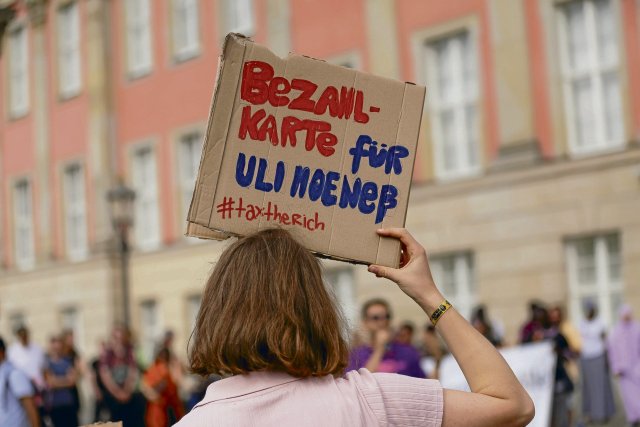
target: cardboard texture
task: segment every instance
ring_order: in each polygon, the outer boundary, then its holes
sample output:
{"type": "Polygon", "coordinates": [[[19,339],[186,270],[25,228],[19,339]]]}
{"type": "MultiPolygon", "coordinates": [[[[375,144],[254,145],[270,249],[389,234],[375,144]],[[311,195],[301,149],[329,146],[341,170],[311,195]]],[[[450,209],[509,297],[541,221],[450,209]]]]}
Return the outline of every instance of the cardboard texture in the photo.
{"type": "Polygon", "coordinates": [[[229,34],[225,39],[198,176],[188,216],[187,235],[203,238],[223,239],[231,235],[245,235],[266,227],[280,226],[289,230],[310,250],[321,256],[358,263],[399,266],[400,246],[398,240],[378,237],[377,228],[404,226],[425,93],[425,87],[384,78],[329,64],[312,58],[292,54],[283,59],[241,35],[229,34]]]}

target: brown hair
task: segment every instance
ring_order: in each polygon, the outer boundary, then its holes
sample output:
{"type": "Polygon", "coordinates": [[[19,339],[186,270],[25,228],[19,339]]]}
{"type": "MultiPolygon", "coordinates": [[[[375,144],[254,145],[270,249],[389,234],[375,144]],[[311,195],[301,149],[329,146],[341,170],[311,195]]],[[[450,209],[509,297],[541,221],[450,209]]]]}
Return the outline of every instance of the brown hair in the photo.
{"type": "Polygon", "coordinates": [[[193,343],[189,352],[191,371],[202,375],[219,374],[239,374],[255,371],[280,371],[298,377],[341,375],[348,361],[348,346],[342,335],[344,321],[333,296],[328,291],[323,281],[319,261],[293,238],[289,232],[281,229],[266,229],[240,239],[224,251],[208,279],[192,336],[193,343]]]}
{"type": "Polygon", "coordinates": [[[373,306],[378,305],[385,307],[390,320],[393,316],[390,304],[385,299],[379,298],[374,298],[366,301],[363,305],[361,311],[361,317],[364,321],[367,316],[369,308],[373,306]]]}

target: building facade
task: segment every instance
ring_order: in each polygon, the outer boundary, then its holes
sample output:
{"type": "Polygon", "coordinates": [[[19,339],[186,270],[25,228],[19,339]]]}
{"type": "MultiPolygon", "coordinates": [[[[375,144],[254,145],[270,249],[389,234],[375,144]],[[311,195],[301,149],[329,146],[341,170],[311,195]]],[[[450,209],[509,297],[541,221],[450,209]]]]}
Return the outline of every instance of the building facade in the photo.
{"type": "MultiPolygon", "coordinates": [[[[514,342],[532,299],[565,305],[575,321],[585,300],[596,300],[609,323],[623,300],[640,308],[640,0],[472,0],[461,2],[410,0],[59,0],[0,0],[0,305],[0,333],[9,337],[14,326],[25,322],[40,343],[61,327],[74,328],[81,350],[92,355],[122,315],[119,268],[105,194],[122,177],[136,192],[130,298],[134,330],[145,358],[150,358],[154,342],[165,329],[174,329],[179,347],[185,348],[208,272],[225,243],[196,241],[184,237],[185,217],[197,171],[220,48],[226,32],[243,32],[281,55],[293,51],[381,75],[424,84],[428,87],[407,224],[429,251],[434,276],[446,295],[466,316],[480,302],[506,326],[507,341],[514,342]]],[[[358,306],[369,297],[384,296],[392,302],[397,320],[426,321],[415,305],[387,282],[371,277],[363,267],[327,261],[327,275],[354,326],[358,321],[358,306]]]]}

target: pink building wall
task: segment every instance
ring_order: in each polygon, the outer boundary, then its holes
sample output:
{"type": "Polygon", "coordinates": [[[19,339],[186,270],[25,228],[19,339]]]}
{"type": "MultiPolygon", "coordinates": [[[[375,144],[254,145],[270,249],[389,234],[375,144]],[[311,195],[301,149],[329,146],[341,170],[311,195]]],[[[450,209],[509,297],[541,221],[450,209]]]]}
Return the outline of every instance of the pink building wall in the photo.
{"type": "MultiPolygon", "coordinates": [[[[1,194],[2,198],[1,203],[2,208],[4,259],[0,265],[10,266],[14,263],[12,231],[13,227],[12,218],[12,184],[15,179],[27,176],[33,179],[33,172],[35,168],[35,148],[33,120],[33,108],[34,98],[33,83],[34,75],[30,72],[29,111],[25,116],[15,119],[9,118],[8,98],[7,78],[6,62],[3,54],[0,58],[0,85],[2,97],[2,115],[0,119],[2,121],[0,142],[3,146],[1,152],[2,167],[0,169],[0,182],[2,186],[1,194]]],[[[18,6],[15,19],[28,21],[26,9],[22,4],[18,6]]],[[[31,29],[27,24],[28,38],[28,47],[30,54],[33,50],[33,35],[31,29]]],[[[32,179],[33,194],[37,191],[36,184],[32,179]]],[[[34,199],[34,209],[38,208],[34,199]]],[[[36,251],[38,246],[36,238],[36,251]]]]}
{"type": "MultiPolygon", "coordinates": [[[[168,244],[184,235],[184,230],[178,226],[176,192],[172,190],[177,180],[175,150],[171,134],[180,127],[206,122],[209,110],[222,38],[216,17],[217,13],[214,2],[200,0],[200,52],[198,56],[181,62],[174,62],[170,48],[169,19],[168,2],[155,2],[152,11],[152,34],[153,64],[150,74],[133,80],[128,77],[126,67],[123,2],[111,2],[113,22],[113,41],[114,51],[111,73],[113,80],[115,106],[116,138],[118,149],[118,174],[127,177],[128,151],[132,144],[151,139],[155,143],[159,174],[158,179],[162,241],[168,244]]],[[[261,2],[257,2],[256,17],[258,31],[254,37],[258,42],[264,39],[265,12],[261,2]]]]}
{"type": "Polygon", "coordinates": [[[496,100],[495,78],[491,48],[488,2],[484,0],[470,0],[462,2],[452,2],[413,0],[398,0],[396,4],[398,20],[399,46],[402,70],[404,79],[411,81],[420,81],[419,76],[415,76],[416,64],[412,49],[412,36],[415,32],[453,20],[468,16],[476,16],[479,22],[478,35],[478,67],[480,74],[480,86],[483,102],[482,108],[486,117],[484,125],[485,139],[487,143],[484,149],[484,158],[491,159],[495,157],[498,147],[498,122],[496,100]]]}
{"type": "MultiPolygon", "coordinates": [[[[112,18],[110,68],[118,174],[127,176],[128,152],[132,144],[151,139],[156,145],[162,240],[167,245],[182,237],[183,231],[177,218],[176,163],[173,135],[177,129],[206,122],[222,39],[219,19],[219,1],[200,0],[200,55],[175,64],[170,49],[168,1],[152,1],[152,26],[153,66],[149,75],[131,80],[126,73],[123,1],[108,1],[112,18]]],[[[47,136],[50,152],[50,186],[42,190],[34,176],[36,170],[34,73],[31,69],[30,108],[26,117],[8,121],[6,109],[6,58],[0,57],[0,107],[1,181],[0,202],[3,236],[9,236],[13,227],[10,214],[11,182],[16,178],[30,173],[34,192],[34,219],[38,218],[41,210],[38,194],[44,191],[51,192],[54,258],[64,257],[61,165],[71,160],[81,159],[85,168],[90,245],[94,242],[95,201],[105,195],[96,193],[90,180],[92,163],[89,158],[89,108],[87,52],[87,3],[81,1],[82,90],[79,95],[63,102],[58,100],[55,67],[55,2],[49,2],[45,33],[47,48],[47,136]]],[[[411,42],[414,32],[466,16],[475,16],[478,22],[478,54],[485,125],[485,158],[495,159],[499,147],[495,73],[493,65],[488,0],[469,0],[462,2],[445,2],[433,0],[396,0],[395,9],[400,78],[410,81],[418,80],[411,42]]],[[[365,0],[289,1],[291,50],[320,58],[330,58],[349,52],[358,52],[363,70],[369,69],[370,57],[365,0]]],[[[524,2],[533,104],[535,133],[545,157],[553,156],[552,121],[548,92],[549,78],[539,0],[519,0],[524,2]]],[[[627,73],[630,94],[640,93],[640,27],[637,0],[621,0],[627,73]]],[[[256,33],[253,38],[260,43],[268,43],[267,0],[255,0],[256,33]]],[[[630,96],[630,114],[635,135],[640,135],[640,97],[630,96]]],[[[12,241],[4,237],[2,265],[13,265],[12,241]]],[[[37,251],[42,232],[36,219],[35,228],[37,251]]],[[[27,19],[23,3],[19,1],[18,19],[27,19]]],[[[29,25],[29,44],[33,53],[33,27],[29,25]]],[[[416,170],[417,180],[424,177],[423,171],[416,170]]]]}

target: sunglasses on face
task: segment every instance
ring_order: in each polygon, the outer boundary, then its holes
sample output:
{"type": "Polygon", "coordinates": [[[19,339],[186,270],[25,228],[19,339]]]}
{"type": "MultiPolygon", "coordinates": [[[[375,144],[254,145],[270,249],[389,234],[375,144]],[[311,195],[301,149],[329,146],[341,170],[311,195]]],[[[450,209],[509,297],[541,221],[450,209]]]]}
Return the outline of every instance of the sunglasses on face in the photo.
{"type": "Polygon", "coordinates": [[[378,321],[383,320],[390,320],[391,316],[388,314],[384,314],[386,315],[371,315],[367,316],[368,320],[378,321]]]}

